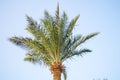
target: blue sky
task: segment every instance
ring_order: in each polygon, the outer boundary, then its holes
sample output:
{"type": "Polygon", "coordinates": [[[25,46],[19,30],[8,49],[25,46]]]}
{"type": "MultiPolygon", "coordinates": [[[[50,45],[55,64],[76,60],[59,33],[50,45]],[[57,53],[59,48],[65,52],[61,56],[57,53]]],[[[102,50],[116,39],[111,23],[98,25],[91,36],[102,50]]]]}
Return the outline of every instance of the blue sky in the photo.
{"type": "Polygon", "coordinates": [[[120,16],[120,1],[118,0],[65,0],[52,0],[54,1],[48,0],[0,0],[0,28],[1,26],[0,33],[0,46],[0,80],[52,80],[52,76],[49,70],[49,68],[42,66],[38,65],[34,65],[30,63],[23,60],[23,58],[27,51],[16,46],[8,41],[8,38],[12,36],[30,36],[28,32],[26,31],[25,30],[27,23],[25,15],[27,14],[28,15],[39,21],[39,19],[43,17],[44,10],[48,10],[52,15],[54,15],[57,3],[59,2],[61,13],[64,11],[68,14],[70,20],[76,16],[78,14],[80,14],[80,17],[74,30],[74,34],[81,34],[85,35],[90,33],[93,32],[99,32],[101,33],[97,36],[86,42],[82,47],[86,47],[94,51],[85,55],[81,58],[82,57],[76,57],[72,60],[68,60],[68,61],[63,64],[65,64],[67,69],[68,79],[66,80],[90,80],[97,79],[95,80],[107,78],[109,80],[120,80],[120,51],[119,53],[120,47],[120,16]]]}

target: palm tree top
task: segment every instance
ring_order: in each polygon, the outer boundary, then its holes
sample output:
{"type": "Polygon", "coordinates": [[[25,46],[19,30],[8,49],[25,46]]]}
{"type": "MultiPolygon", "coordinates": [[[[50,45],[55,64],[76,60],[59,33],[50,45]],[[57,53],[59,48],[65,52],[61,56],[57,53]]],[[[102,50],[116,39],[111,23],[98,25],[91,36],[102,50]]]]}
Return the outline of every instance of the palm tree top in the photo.
{"type": "Polygon", "coordinates": [[[26,30],[34,36],[34,39],[30,38],[16,37],[11,37],[10,40],[11,41],[17,45],[29,49],[27,54],[25,58],[26,61],[28,57],[38,55],[39,55],[39,58],[34,58],[34,62],[38,61],[37,62],[45,60],[47,60],[46,64],[52,64],[55,60],[62,61],[62,62],[70,58],[71,58],[76,55],[82,55],[82,54],[87,52],[91,52],[91,50],[85,48],[85,49],[82,48],[78,50],[79,49],[75,49],[80,45],[84,43],[84,42],[98,34],[98,32],[92,33],[86,36],[79,35],[75,36],[72,35],[73,28],[74,28],[77,21],[80,15],[77,15],[74,19],[73,18],[69,24],[68,23],[68,18],[66,13],[64,11],[61,17],[59,14],[59,5],[58,3],[56,12],[55,17],[50,15],[46,10],[44,13],[44,17],[39,24],[34,20],[31,17],[27,16],[26,15],[28,23],[26,30]],[[35,60],[38,59],[40,60],[35,60]]]}
{"type": "Polygon", "coordinates": [[[35,63],[43,63],[48,66],[50,66],[56,63],[56,62],[60,62],[60,64],[69,59],[75,56],[82,56],[84,53],[91,52],[91,50],[86,48],[81,48],[77,49],[78,47],[79,46],[91,38],[99,34],[100,33],[96,32],[89,34],[85,36],[81,35],[82,34],[74,36],[73,36],[72,32],[75,25],[80,16],[81,15],[78,15],[74,18],[68,24],[68,17],[66,13],[64,12],[60,17],[59,10],[59,5],[58,3],[56,11],[55,16],[53,16],[46,11],[44,13],[44,18],[41,19],[39,23],[32,18],[28,16],[26,16],[27,18],[28,24],[26,28],[27,31],[32,35],[33,35],[33,38],[23,37],[11,37],[9,40],[15,44],[24,48],[28,50],[28,52],[25,57],[24,59],[27,61],[29,61],[35,63]]]}

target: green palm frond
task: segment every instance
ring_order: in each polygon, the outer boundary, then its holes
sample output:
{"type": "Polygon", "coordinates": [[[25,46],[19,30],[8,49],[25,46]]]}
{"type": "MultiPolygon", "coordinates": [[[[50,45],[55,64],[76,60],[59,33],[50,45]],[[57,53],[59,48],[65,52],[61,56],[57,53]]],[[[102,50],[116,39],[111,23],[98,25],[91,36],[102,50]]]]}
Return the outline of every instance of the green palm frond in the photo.
{"type": "Polygon", "coordinates": [[[90,49],[81,49],[79,50],[72,51],[68,51],[68,53],[67,53],[62,57],[62,61],[64,61],[68,59],[70,59],[75,56],[83,56],[85,53],[92,52],[90,49]]]}
{"type": "Polygon", "coordinates": [[[29,38],[23,38],[13,37],[9,39],[11,40],[10,41],[19,46],[26,48],[30,50],[33,50],[37,52],[38,53],[40,53],[40,55],[47,55],[48,57],[49,58],[53,60],[53,57],[47,49],[48,48],[43,47],[45,46],[41,44],[36,40],[33,40],[29,38]]]}
{"type": "Polygon", "coordinates": [[[56,27],[59,27],[59,4],[57,4],[56,15],[56,27]]]}
{"type": "Polygon", "coordinates": [[[27,21],[28,21],[28,25],[35,26],[36,28],[37,23],[34,19],[33,21],[33,18],[26,15],[27,21]]]}
{"type": "Polygon", "coordinates": [[[63,66],[64,68],[62,72],[64,79],[65,80],[67,80],[67,73],[65,67],[66,66],[63,66]]]}
{"type": "Polygon", "coordinates": [[[75,42],[74,40],[75,44],[74,42],[71,47],[72,51],[74,50],[79,46],[91,38],[99,34],[100,33],[97,32],[89,34],[87,36],[83,36],[79,35],[82,36],[78,38],[80,39],[77,39],[75,42]]]}
{"type": "Polygon", "coordinates": [[[49,59],[47,55],[40,55],[40,53],[34,52],[32,51],[31,53],[27,53],[24,58],[25,61],[28,61],[34,63],[44,64],[48,66],[51,66],[49,65],[53,63],[52,62],[50,58],[49,59]]]}
{"type": "Polygon", "coordinates": [[[42,57],[41,58],[37,54],[33,54],[33,53],[27,53],[24,58],[25,61],[28,61],[33,63],[40,63],[41,64],[42,62],[41,62],[42,60],[39,60],[42,59],[42,57]],[[39,58],[38,57],[39,57],[39,58]],[[40,59],[39,58],[40,58],[40,59]]]}
{"type": "MultiPolygon", "coordinates": [[[[49,14],[49,12],[47,10],[44,11],[44,19],[43,20],[46,20],[52,23],[54,20],[53,16],[49,14]]],[[[42,19],[41,20],[42,20],[42,19]]]]}
{"type": "Polygon", "coordinates": [[[60,28],[61,31],[60,31],[62,35],[61,39],[62,38],[65,36],[67,29],[66,31],[68,24],[68,17],[66,13],[64,11],[60,19],[60,24],[59,22],[60,26],[59,24],[60,28]]]}
{"type": "Polygon", "coordinates": [[[67,37],[68,39],[72,33],[73,29],[74,28],[76,23],[80,16],[81,15],[77,15],[70,23],[68,26],[67,30],[66,28],[66,33],[64,37],[65,41],[67,37]]]}
{"type": "MultiPolygon", "coordinates": [[[[58,42],[55,42],[56,40],[55,41],[56,37],[52,35],[57,35],[53,32],[55,31],[53,26],[50,21],[46,20],[42,20],[42,21],[44,25],[44,27],[40,27],[37,25],[27,25],[29,26],[25,29],[27,30],[34,36],[35,36],[36,39],[43,45],[44,45],[44,47],[48,50],[46,51],[50,51],[48,52],[53,56],[51,57],[55,57],[56,56],[52,54],[55,53],[54,49],[55,51],[55,47],[57,44],[56,43],[58,42]]],[[[32,18],[27,18],[31,20],[27,20],[30,21],[34,21],[30,19],[32,18]]],[[[49,16],[49,13],[48,15],[46,11],[46,16],[49,16]]]]}
{"type": "Polygon", "coordinates": [[[80,40],[82,36],[80,35],[76,36],[75,35],[74,39],[70,38],[67,40],[65,42],[62,46],[63,47],[62,51],[64,52],[62,52],[63,54],[69,51],[70,48],[71,50],[71,46],[73,46],[76,42],[80,40]]]}
{"type": "Polygon", "coordinates": [[[26,30],[30,32],[35,38],[40,39],[42,36],[42,38],[46,36],[45,35],[44,33],[43,35],[44,31],[42,27],[39,26],[41,25],[36,24],[38,23],[34,21],[31,17],[27,16],[28,25],[27,26],[26,30]]]}
{"type": "MultiPolygon", "coordinates": [[[[74,51],[76,51],[76,48],[82,44],[89,39],[99,34],[97,31],[96,33],[92,33],[86,36],[79,35],[74,37],[73,39],[71,38],[66,41],[68,42],[65,42],[64,46],[63,44],[63,50],[61,59],[64,60],[66,60],[67,56],[69,56],[69,58],[75,55],[79,54],[78,53],[76,54],[76,52],[74,52],[74,55],[73,52],[74,51]],[[71,55],[72,53],[72,56],[71,55]]],[[[79,51],[78,51],[80,54],[81,55],[87,52],[92,52],[88,49],[84,49],[79,51]]]]}
{"type": "Polygon", "coordinates": [[[14,37],[10,38],[10,41],[19,46],[28,48],[29,49],[33,49],[37,51],[42,51],[42,52],[46,51],[43,45],[40,44],[37,40],[33,40],[30,38],[24,38],[20,37],[22,38],[17,37],[14,37]]]}
{"type": "Polygon", "coordinates": [[[87,49],[81,49],[78,51],[76,50],[70,53],[66,56],[66,59],[69,59],[75,56],[80,56],[78,55],[83,56],[85,53],[92,52],[91,50],[87,49]]]}

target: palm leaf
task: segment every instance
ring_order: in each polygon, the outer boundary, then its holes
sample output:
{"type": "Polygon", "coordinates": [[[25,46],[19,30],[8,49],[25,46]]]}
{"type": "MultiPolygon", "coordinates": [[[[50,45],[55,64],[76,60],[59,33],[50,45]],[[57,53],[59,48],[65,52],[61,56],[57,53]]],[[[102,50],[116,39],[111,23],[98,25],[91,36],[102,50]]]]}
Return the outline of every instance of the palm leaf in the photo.
{"type": "Polygon", "coordinates": [[[74,51],[77,47],[85,42],[91,38],[99,34],[99,32],[95,32],[95,33],[88,34],[87,36],[82,36],[80,37],[75,41],[74,42],[71,46],[71,50],[74,51]]]}
{"type": "Polygon", "coordinates": [[[26,48],[30,50],[33,50],[39,53],[41,53],[42,56],[43,54],[48,56],[48,59],[49,57],[52,61],[53,60],[53,56],[48,52],[50,51],[45,50],[48,48],[46,48],[41,44],[37,41],[35,40],[33,40],[29,38],[23,38],[14,37],[10,38],[10,41],[19,46],[26,48]]]}
{"type": "Polygon", "coordinates": [[[78,51],[76,50],[72,52],[68,55],[66,57],[67,59],[71,58],[75,56],[80,56],[78,55],[83,56],[85,53],[92,52],[91,50],[87,49],[81,49],[78,51]]]}
{"type": "Polygon", "coordinates": [[[63,74],[64,80],[67,80],[67,73],[65,67],[66,66],[62,66],[64,67],[62,72],[63,74]]]}
{"type": "Polygon", "coordinates": [[[67,29],[66,28],[66,33],[64,37],[65,41],[67,37],[68,39],[72,33],[72,31],[80,15],[77,15],[70,23],[67,29]]]}

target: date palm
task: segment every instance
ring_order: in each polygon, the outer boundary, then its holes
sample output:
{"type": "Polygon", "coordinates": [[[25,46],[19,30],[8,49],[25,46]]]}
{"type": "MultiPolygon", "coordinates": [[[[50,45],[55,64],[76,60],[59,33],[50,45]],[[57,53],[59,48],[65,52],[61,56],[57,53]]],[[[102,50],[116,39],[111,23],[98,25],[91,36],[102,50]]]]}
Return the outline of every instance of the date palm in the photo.
{"type": "Polygon", "coordinates": [[[30,17],[28,15],[27,18],[28,24],[26,30],[32,34],[33,36],[33,38],[23,37],[12,37],[8,39],[15,44],[24,48],[28,50],[28,52],[25,56],[24,60],[27,61],[29,61],[33,63],[37,63],[41,64],[42,63],[50,68],[50,70],[53,75],[53,80],[61,80],[61,74],[65,75],[64,76],[64,79],[66,80],[66,71],[64,64],[63,66],[63,62],[74,57],[75,56],[81,56],[85,53],[90,52],[92,51],[86,48],[78,48],[78,46],[79,46],[89,39],[97,35],[98,33],[99,32],[92,33],[85,36],[80,35],[74,36],[73,36],[72,32],[79,17],[79,15],[77,15],[73,20],[72,18],[71,22],[68,22],[68,18],[65,12],[60,16],[59,13],[59,5],[57,5],[56,13],[55,16],[51,16],[46,10],[44,13],[44,19],[43,17],[40,21],[40,23],[38,23],[30,17]]]}

